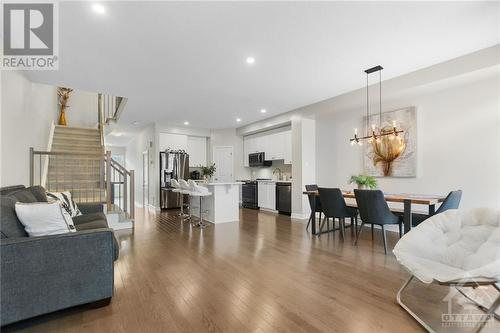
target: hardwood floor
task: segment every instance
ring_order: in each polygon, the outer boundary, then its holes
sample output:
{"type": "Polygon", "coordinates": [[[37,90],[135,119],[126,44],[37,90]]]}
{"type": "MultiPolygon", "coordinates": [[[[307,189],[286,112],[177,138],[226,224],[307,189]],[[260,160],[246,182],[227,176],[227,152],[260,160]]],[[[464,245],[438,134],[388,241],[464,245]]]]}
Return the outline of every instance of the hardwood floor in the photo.
{"type": "MultiPolygon", "coordinates": [[[[396,293],[408,276],[392,254],[385,256],[380,236],[377,232],[373,243],[369,232],[364,232],[358,246],[352,246],[353,237],[348,229],[345,243],[337,234],[325,234],[318,238],[305,231],[305,224],[293,222],[288,217],[242,209],[240,223],[229,223],[210,227],[201,231],[179,221],[176,210],[156,215],[138,210],[135,230],[117,232],[121,248],[120,257],[115,266],[115,294],[110,305],[95,309],[80,307],[62,311],[19,323],[6,328],[5,331],[40,332],[421,332],[422,328],[396,302],[396,293]]],[[[396,240],[395,234],[388,238],[391,249],[396,240]]],[[[413,288],[416,294],[423,293],[413,288]]]]}

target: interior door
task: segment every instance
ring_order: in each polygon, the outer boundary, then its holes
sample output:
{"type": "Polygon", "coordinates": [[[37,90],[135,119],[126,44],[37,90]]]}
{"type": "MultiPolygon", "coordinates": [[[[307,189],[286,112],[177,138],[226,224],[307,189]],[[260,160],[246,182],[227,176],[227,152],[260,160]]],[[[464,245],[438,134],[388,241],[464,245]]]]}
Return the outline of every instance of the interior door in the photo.
{"type": "Polygon", "coordinates": [[[233,181],[233,146],[215,146],[213,149],[213,162],[216,166],[216,171],[214,176],[214,180],[218,182],[229,182],[233,181]]]}

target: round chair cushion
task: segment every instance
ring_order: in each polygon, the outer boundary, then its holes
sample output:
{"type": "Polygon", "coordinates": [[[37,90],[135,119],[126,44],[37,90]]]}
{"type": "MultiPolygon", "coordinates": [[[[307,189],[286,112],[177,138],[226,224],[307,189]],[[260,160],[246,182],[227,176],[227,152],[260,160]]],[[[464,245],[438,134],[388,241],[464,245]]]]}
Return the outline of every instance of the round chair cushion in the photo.
{"type": "Polygon", "coordinates": [[[449,210],[431,217],[420,224],[404,235],[396,245],[393,251],[398,261],[420,280],[425,283],[471,280],[500,280],[500,212],[496,210],[487,208],[476,208],[464,212],[457,210],[449,210]]]}

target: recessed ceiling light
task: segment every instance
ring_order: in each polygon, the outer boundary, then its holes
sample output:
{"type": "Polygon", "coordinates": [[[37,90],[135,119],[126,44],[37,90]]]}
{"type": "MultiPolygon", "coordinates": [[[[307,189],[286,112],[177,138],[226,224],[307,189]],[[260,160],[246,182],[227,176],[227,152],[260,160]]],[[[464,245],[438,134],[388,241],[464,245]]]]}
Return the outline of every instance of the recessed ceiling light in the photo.
{"type": "Polygon", "coordinates": [[[261,113],[265,113],[268,111],[265,109],[261,109],[260,111],[261,113]]]}
{"type": "Polygon", "coordinates": [[[133,123],[131,124],[136,126],[141,124],[141,122],[139,121],[138,121],[131,122],[133,123]]]}
{"type": "Polygon", "coordinates": [[[252,64],[256,63],[255,62],[255,58],[251,57],[247,57],[246,59],[246,63],[251,65],[252,64]]]}
{"type": "Polygon", "coordinates": [[[241,119],[240,118],[236,118],[236,122],[241,122],[241,119]]]}
{"type": "Polygon", "coordinates": [[[189,122],[188,121],[184,121],[184,125],[189,125],[189,122]]]}
{"type": "Polygon", "coordinates": [[[111,133],[114,137],[115,136],[119,137],[123,135],[123,133],[119,132],[113,132],[111,133]]]}
{"type": "Polygon", "coordinates": [[[106,13],[106,9],[103,5],[96,3],[92,5],[92,10],[97,13],[101,15],[106,13]]]}

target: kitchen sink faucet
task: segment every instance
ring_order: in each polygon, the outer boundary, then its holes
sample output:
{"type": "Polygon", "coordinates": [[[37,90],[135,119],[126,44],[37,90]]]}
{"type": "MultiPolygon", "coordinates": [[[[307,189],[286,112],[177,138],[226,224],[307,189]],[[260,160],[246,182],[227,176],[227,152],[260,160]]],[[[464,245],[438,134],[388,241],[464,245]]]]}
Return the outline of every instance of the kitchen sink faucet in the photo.
{"type": "Polygon", "coordinates": [[[276,172],[278,172],[278,180],[282,180],[282,173],[280,169],[279,168],[275,168],[273,171],[273,175],[275,175],[276,172]]]}

